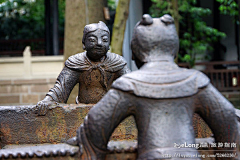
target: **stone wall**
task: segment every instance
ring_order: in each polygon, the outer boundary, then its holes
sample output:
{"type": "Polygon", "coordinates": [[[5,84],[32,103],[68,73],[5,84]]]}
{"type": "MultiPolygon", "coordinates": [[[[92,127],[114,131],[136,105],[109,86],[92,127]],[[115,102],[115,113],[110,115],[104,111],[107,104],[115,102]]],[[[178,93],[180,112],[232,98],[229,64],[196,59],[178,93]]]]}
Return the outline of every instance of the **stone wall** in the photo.
{"type": "Polygon", "coordinates": [[[0,58],[0,106],[13,105],[28,105],[35,104],[39,101],[43,99],[50,88],[52,88],[55,82],[57,77],[61,71],[64,65],[63,61],[64,57],[62,56],[31,56],[30,47],[26,47],[23,53],[23,57],[14,57],[0,58]]]}
{"type": "Polygon", "coordinates": [[[53,87],[55,83],[56,79],[57,78],[47,78],[45,79],[33,79],[23,80],[25,79],[19,80],[0,80],[0,106],[13,105],[25,105],[36,104],[36,103],[44,98],[49,89],[53,87]]]}

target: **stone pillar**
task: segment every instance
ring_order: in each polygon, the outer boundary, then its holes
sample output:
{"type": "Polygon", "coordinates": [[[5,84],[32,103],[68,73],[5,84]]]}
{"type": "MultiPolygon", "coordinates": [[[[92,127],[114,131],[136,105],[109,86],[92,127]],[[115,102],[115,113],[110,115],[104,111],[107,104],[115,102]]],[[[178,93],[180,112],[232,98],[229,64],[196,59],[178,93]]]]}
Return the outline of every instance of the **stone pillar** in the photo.
{"type": "Polygon", "coordinates": [[[31,78],[31,55],[30,46],[27,46],[24,51],[23,53],[24,63],[24,69],[25,73],[24,74],[24,78],[31,78]]]}

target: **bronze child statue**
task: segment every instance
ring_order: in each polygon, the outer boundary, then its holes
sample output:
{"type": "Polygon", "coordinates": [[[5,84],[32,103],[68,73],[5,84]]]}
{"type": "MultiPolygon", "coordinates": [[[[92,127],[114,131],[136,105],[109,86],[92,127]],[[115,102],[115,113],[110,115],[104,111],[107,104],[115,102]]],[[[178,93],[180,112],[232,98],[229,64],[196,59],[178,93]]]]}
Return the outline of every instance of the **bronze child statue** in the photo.
{"type": "Polygon", "coordinates": [[[83,33],[83,37],[82,41],[83,45],[83,49],[87,51],[85,52],[76,54],[68,58],[69,59],[65,62],[65,66],[58,77],[56,83],[52,89],[48,92],[46,96],[42,101],[38,102],[37,106],[39,110],[39,114],[42,115],[46,114],[47,108],[48,105],[54,102],[62,103],[66,103],[71,92],[74,86],[79,82],[79,91],[78,96],[76,99],[76,103],[97,103],[109,89],[113,81],[129,71],[127,67],[126,62],[122,57],[114,53],[108,52],[109,48],[110,38],[110,33],[108,28],[104,23],[100,21],[99,23],[90,24],[85,26],[83,33]]]}
{"type": "MultiPolygon", "coordinates": [[[[192,120],[194,113],[198,113],[202,117],[212,130],[216,143],[221,142],[238,143],[238,135],[239,129],[237,123],[237,119],[233,105],[228,101],[210,84],[209,79],[202,73],[196,70],[179,68],[174,62],[174,56],[178,53],[179,41],[175,27],[173,18],[169,15],[165,15],[159,18],[153,18],[148,15],[144,15],[141,21],[135,26],[131,44],[133,54],[133,58],[140,69],[122,76],[113,83],[112,87],[102,99],[90,110],[83,123],[77,131],[77,142],[83,154],[87,154],[89,159],[95,160],[105,158],[107,151],[107,145],[111,135],[120,122],[130,115],[134,115],[138,131],[138,160],[155,159],[165,159],[164,155],[172,156],[173,160],[186,156],[196,159],[198,154],[197,148],[193,147],[195,143],[194,131],[192,120]],[[175,144],[185,144],[192,147],[188,147],[177,148],[175,144]]],[[[227,150],[223,152],[233,153],[237,153],[237,148],[225,147],[215,147],[216,151],[227,150]]]]}

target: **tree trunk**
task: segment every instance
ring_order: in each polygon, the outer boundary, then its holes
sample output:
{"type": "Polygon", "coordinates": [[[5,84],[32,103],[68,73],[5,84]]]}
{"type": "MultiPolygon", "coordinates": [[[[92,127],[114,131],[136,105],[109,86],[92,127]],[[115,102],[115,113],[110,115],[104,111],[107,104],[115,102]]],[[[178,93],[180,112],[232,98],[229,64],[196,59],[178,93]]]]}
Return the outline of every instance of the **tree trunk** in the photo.
{"type": "Polygon", "coordinates": [[[64,45],[64,59],[67,60],[70,56],[83,51],[82,47],[82,43],[83,29],[86,24],[86,9],[85,5],[86,5],[84,0],[75,0],[73,1],[66,1],[65,16],[65,26],[64,45]]]}
{"type": "MultiPolygon", "coordinates": [[[[82,52],[83,52],[82,45],[83,30],[86,24],[93,23],[97,23],[100,21],[104,21],[103,7],[106,6],[106,0],[67,0],[66,2],[65,15],[65,26],[64,47],[64,62],[72,55],[82,52]]],[[[78,85],[76,85],[73,90],[69,98],[68,103],[75,103],[75,99],[78,93],[78,85]]]]}
{"type": "Polygon", "coordinates": [[[87,16],[89,20],[90,21],[86,23],[88,24],[93,23],[98,23],[100,21],[106,22],[105,21],[104,15],[103,8],[107,6],[107,1],[105,0],[84,0],[87,1],[88,5],[88,16],[87,16]]]}
{"type": "Polygon", "coordinates": [[[106,0],[76,0],[72,1],[66,1],[65,18],[65,26],[64,53],[64,57],[66,61],[70,56],[83,51],[82,46],[82,42],[83,30],[86,24],[94,23],[98,23],[100,21],[105,21],[103,12],[103,8],[106,4],[106,0]]]}
{"type": "Polygon", "coordinates": [[[128,16],[129,12],[129,6],[130,0],[119,0],[118,5],[116,11],[116,13],[113,28],[112,37],[111,46],[111,50],[112,52],[117,54],[122,55],[122,49],[124,37],[125,29],[128,16]]]}

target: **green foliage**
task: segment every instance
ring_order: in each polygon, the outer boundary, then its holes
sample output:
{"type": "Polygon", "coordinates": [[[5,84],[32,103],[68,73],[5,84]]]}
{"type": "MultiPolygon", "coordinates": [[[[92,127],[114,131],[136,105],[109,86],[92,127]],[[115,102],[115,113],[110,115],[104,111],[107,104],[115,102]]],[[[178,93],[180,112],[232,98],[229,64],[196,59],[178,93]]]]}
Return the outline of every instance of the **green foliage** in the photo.
{"type": "Polygon", "coordinates": [[[238,17],[239,13],[238,9],[239,11],[238,3],[237,5],[236,1],[232,0],[215,0],[220,3],[219,9],[221,14],[228,15],[232,16],[237,24],[240,24],[239,21],[238,17]]]}
{"type": "Polygon", "coordinates": [[[43,0],[39,0],[36,2],[31,2],[19,0],[13,0],[11,1],[9,0],[1,3],[0,11],[1,35],[1,39],[15,39],[30,38],[44,37],[44,5],[43,0]]]}
{"type": "MultiPolygon", "coordinates": [[[[0,39],[25,39],[40,38],[44,38],[45,28],[45,11],[44,0],[1,0],[0,3],[0,39]]],[[[65,0],[59,0],[59,25],[60,35],[63,35],[64,29],[64,24],[65,0]]]]}
{"type": "Polygon", "coordinates": [[[150,13],[152,17],[158,17],[163,15],[166,14],[172,13],[172,10],[170,10],[171,4],[170,0],[162,1],[163,0],[158,1],[160,0],[152,0],[153,4],[150,9],[150,13]]]}
{"type": "MultiPolygon", "coordinates": [[[[179,15],[174,17],[179,19],[180,30],[179,31],[180,43],[179,60],[188,63],[192,68],[194,65],[196,60],[205,59],[210,59],[210,55],[202,56],[198,55],[205,55],[207,51],[212,51],[213,49],[212,44],[216,42],[225,37],[226,37],[225,33],[221,32],[214,28],[207,26],[205,22],[203,21],[202,17],[206,16],[211,14],[211,10],[207,8],[196,7],[197,0],[178,0],[178,7],[179,15]]],[[[171,1],[169,0],[152,0],[153,4],[150,10],[150,14],[154,17],[159,17],[164,14],[168,14],[172,15],[173,11],[172,12],[171,1]]]]}
{"type": "Polygon", "coordinates": [[[116,10],[116,5],[117,7],[115,0],[108,0],[108,6],[110,10],[116,10]]]}
{"type": "Polygon", "coordinates": [[[58,0],[58,5],[59,9],[58,7],[59,13],[58,11],[59,15],[59,35],[60,37],[64,37],[64,29],[65,25],[64,27],[65,23],[65,0],[58,0]]]}

